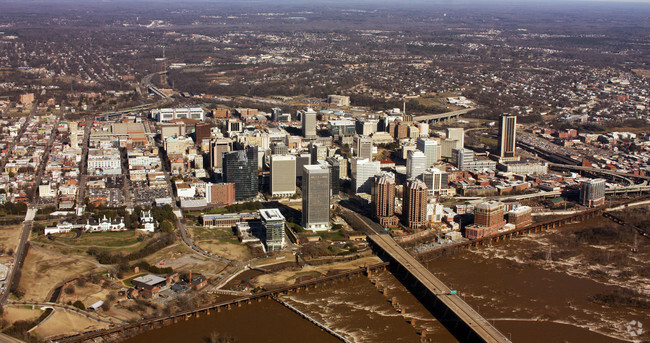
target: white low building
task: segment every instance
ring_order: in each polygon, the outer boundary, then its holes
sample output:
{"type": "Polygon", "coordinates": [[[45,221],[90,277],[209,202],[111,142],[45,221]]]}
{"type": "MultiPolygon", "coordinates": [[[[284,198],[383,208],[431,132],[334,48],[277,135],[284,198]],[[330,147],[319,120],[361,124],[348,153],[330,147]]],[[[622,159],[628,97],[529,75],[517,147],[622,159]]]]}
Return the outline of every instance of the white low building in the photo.
{"type": "Polygon", "coordinates": [[[105,216],[99,220],[93,219],[95,218],[88,219],[86,224],[83,229],[88,232],[96,232],[119,231],[125,231],[126,227],[123,218],[111,220],[105,216]]]}
{"type": "Polygon", "coordinates": [[[65,221],[59,223],[55,226],[45,228],[44,233],[46,235],[52,234],[63,233],[71,232],[75,227],[72,223],[65,221]]]}
{"type": "Polygon", "coordinates": [[[148,232],[154,232],[156,227],[154,218],[153,217],[150,210],[148,211],[142,211],[141,213],[140,220],[144,227],[140,230],[148,232]]]}

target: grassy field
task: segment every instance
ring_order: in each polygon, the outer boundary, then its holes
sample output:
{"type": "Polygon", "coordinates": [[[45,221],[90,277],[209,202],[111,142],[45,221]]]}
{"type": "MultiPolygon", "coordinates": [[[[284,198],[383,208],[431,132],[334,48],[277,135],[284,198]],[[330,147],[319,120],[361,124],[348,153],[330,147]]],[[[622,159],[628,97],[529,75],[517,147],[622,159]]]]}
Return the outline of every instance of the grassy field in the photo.
{"type": "Polygon", "coordinates": [[[231,238],[236,236],[231,229],[225,228],[210,229],[204,228],[198,228],[189,228],[189,231],[193,239],[199,240],[206,239],[212,239],[231,238]]]}
{"type": "Polygon", "coordinates": [[[19,285],[26,293],[22,300],[41,301],[45,301],[49,292],[60,282],[74,278],[92,271],[99,271],[97,267],[90,263],[78,260],[63,257],[56,255],[50,255],[35,249],[30,249],[26,257],[22,270],[22,274],[19,285]]]}
{"type": "Polygon", "coordinates": [[[344,233],[340,231],[330,231],[326,232],[319,232],[317,235],[321,237],[324,240],[337,241],[341,241],[345,239],[344,233]]]}
{"type": "Polygon", "coordinates": [[[68,233],[56,234],[50,235],[56,239],[53,241],[42,235],[36,237],[32,237],[33,241],[47,244],[60,243],[63,245],[78,246],[113,247],[123,247],[137,244],[139,243],[138,238],[143,234],[137,231],[124,231],[120,232],[109,232],[87,233],[83,233],[79,238],[71,239],[77,235],[74,233],[68,233]]]}

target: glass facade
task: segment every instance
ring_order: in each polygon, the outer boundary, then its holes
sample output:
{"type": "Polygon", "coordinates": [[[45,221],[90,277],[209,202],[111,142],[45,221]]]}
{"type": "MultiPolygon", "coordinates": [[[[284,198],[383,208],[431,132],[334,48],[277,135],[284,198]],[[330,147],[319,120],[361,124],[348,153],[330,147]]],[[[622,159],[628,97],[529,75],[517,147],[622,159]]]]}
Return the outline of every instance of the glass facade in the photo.
{"type": "Polygon", "coordinates": [[[257,147],[253,146],[249,146],[242,150],[224,153],[223,158],[223,173],[224,183],[235,183],[235,201],[251,199],[257,196],[258,192],[257,153],[257,147]]]}

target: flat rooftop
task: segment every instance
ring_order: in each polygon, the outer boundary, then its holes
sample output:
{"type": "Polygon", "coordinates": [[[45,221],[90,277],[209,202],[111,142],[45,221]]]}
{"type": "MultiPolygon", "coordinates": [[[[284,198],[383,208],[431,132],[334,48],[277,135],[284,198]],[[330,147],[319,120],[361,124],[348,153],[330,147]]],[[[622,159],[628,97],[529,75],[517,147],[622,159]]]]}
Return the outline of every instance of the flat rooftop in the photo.
{"type": "Polygon", "coordinates": [[[139,277],[132,280],[134,282],[142,283],[148,285],[153,286],[162,282],[166,282],[166,279],[155,275],[150,274],[143,276],[139,277]]]}
{"type": "Polygon", "coordinates": [[[285,218],[277,208],[273,208],[271,209],[260,209],[259,212],[262,218],[266,221],[272,221],[285,220],[285,218]]]}

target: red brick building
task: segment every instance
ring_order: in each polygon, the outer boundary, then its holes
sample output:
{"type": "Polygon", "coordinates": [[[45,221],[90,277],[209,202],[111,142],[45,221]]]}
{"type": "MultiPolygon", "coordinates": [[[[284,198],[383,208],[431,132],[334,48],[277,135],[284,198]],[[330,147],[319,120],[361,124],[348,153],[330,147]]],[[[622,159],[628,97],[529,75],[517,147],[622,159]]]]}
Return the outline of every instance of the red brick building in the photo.
{"type": "Polygon", "coordinates": [[[231,205],[234,203],[235,195],[235,183],[220,183],[218,184],[212,184],[209,186],[209,190],[206,190],[208,194],[206,194],[210,204],[221,204],[225,206],[231,205]]]}
{"type": "Polygon", "coordinates": [[[532,208],[527,206],[520,206],[515,208],[508,212],[508,224],[514,224],[516,228],[524,227],[532,224],[532,208]]]}

